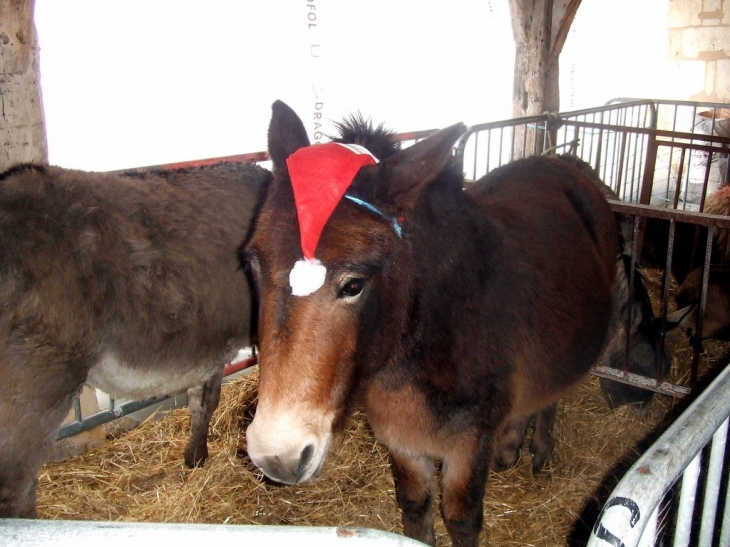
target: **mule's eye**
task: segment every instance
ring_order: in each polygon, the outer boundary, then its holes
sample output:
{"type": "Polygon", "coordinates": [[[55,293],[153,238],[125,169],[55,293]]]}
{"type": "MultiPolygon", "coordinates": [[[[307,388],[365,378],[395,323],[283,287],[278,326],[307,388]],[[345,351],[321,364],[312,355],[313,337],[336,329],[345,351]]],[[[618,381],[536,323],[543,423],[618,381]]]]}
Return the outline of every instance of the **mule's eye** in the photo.
{"type": "Polygon", "coordinates": [[[339,298],[343,298],[354,297],[360,294],[364,287],[366,282],[366,278],[352,278],[347,281],[341,289],[338,295],[339,298]]]}

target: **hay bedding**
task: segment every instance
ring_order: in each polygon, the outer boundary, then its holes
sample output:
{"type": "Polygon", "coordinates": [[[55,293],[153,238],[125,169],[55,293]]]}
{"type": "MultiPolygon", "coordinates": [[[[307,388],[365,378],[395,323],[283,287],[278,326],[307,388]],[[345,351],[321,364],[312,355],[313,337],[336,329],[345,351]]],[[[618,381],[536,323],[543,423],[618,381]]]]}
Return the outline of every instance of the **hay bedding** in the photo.
{"type": "MultiPolygon", "coordinates": [[[[257,373],[224,385],[221,406],[214,416],[210,438],[210,457],[203,468],[187,470],[182,461],[189,419],[186,409],[174,410],[158,422],[151,421],[91,452],[45,466],[39,479],[38,508],[40,518],[203,523],[275,524],[370,527],[400,533],[401,527],[386,450],[374,441],[361,415],[357,414],[332,451],[326,466],[315,481],[298,486],[279,486],[264,482],[245,454],[245,439],[241,430],[251,418],[257,373]]],[[[583,510],[607,472],[620,459],[637,455],[632,446],[661,420],[666,410],[666,399],[654,405],[647,416],[638,420],[628,408],[612,413],[602,400],[596,380],[592,379],[574,395],[561,402],[556,430],[557,447],[549,472],[533,478],[530,472],[530,456],[525,454],[517,467],[491,475],[487,488],[483,542],[504,545],[565,545],[583,510]]],[[[449,545],[443,524],[437,515],[438,545],[449,545]]]]}
{"type": "MultiPolygon", "coordinates": [[[[149,421],[138,428],[87,453],[45,466],[39,478],[38,513],[40,518],[94,520],[369,527],[401,534],[400,512],[396,502],[386,449],[374,441],[361,414],[357,414],[332,448],[328,461],[316,480],[303,485],[279,486],[265,481],[247,457],[243,430],[252,418],[256,400],[257,371],[224,386],[220,406],[213,418],[209,443],[210,456],[204,467],[190,470],[184,467],[182,455],[187,439],[189,417],[186,409],[174,410],[159,422],[149,421]]],[[[583,545],[597,512],[608,491],[656,432],[662,430],[673,406],[672,399],[658,395],[648,412],[640,418],[627,407],[612,412],[602,400],[597,379],[591,377],[581,388],[561,402],[555,426],[556,449],[548,471],[533,478],[527,449],[516,467],[490,476],[485,497],[483,544],[531,546],[583,545]]],[[[450,545],[442,520],[435,515],[438,546],[450,545]]],[[[702,355],[709,366],[724,352],[724,344],[702,355]]],[[[692,352],[686,348],[674,353],[674,366],[692,352]]]]}

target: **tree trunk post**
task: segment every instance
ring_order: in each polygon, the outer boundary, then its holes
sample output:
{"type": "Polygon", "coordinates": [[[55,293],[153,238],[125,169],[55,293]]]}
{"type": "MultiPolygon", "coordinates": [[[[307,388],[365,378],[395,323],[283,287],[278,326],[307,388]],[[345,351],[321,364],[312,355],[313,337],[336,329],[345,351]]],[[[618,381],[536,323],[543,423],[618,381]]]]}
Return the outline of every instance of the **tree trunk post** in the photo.
{"type": "Polygon", "coordinates": [[[15,164],[27,162],[47,163],[47,145],[40,83],[38,42],[33,17],[35,0],[0,0],[0,140],[2,144],[0,148],[0,172],[15,164]]]}
{"type": "MultiPolygon", "coordinates": [[[[509,0],[516,51],[513,90],[513,118],[541,115],[546,112],[558,112],[560,107],[559,84],[559,56],[567,37],[568,31],[580,4],[580,0],[509,0]]],[[[545,142],[545,126],[540,127],[516,128],[514,138],[514,154],[515,158],[531,154],[538,154],[551,144],[545,142]]],[[[548,127],[549,135],[548,141],[554,142],[557,127],[548,127]]]]}

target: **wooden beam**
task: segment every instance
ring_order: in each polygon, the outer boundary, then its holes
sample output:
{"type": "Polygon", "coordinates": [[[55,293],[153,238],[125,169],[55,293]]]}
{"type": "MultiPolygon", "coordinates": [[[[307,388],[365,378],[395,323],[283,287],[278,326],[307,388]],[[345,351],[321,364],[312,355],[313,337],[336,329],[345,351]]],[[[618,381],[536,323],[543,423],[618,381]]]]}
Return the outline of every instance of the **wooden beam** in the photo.
{"type": "Polygon", "coordinates": [[[551,45],[551,54],[559,56],[562,50],[568,35],[569,31],[582,0],[562,0],[559,5],[554,5],[553,9],[551,45]]]}
{"type": "Polygon", "coordinates": [[[39,162],[47,162],[47,147],[40,85],[38,47],[33,16],[35,0],[0,0],[0,172],[18,163],[39,162]]]}
{"type": "Polygon", "coordinates": [[[0,74],[6,75],[19,73],[25,71],[30,62],[31,54],[34,43],[33,14],[35,0],[0,0],[0,74]]]}

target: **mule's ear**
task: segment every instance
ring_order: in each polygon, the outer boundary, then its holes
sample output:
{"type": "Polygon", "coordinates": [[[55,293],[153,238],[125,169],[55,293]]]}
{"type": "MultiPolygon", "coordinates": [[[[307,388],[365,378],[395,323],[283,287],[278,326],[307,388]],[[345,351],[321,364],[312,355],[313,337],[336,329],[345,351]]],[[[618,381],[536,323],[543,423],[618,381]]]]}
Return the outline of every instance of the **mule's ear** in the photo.
{"type": "Polygon", "coordinates": [[[282,101],[276,100],[272,106],[272,116],[269,127],[268,136],[268,149],[275,171],[284,166],[287,158],[298,149],[310,145],[309,140],[302,121],[292,109],[282,101]]]}
{"type": "Polygon", "coordinates": [[[445,168],[451,159],[453,146],[458,139],[466,130],[465,124],[459,123],[438,131],[434,134],[382,162],[382,169],[386,170],[389,187],[387,191],[389,202],[402,210],[407,210],[413,207],[422,188],[435,179],[438,174],[445,168]]]}
{"type": "Polygon", "coordinates": [[[679,327],[686,328],[695,324],[695,316],[693,313],[697,305],[694,303],[686,307],[667,314],[665,324],[667,332],[679,327]]]}

